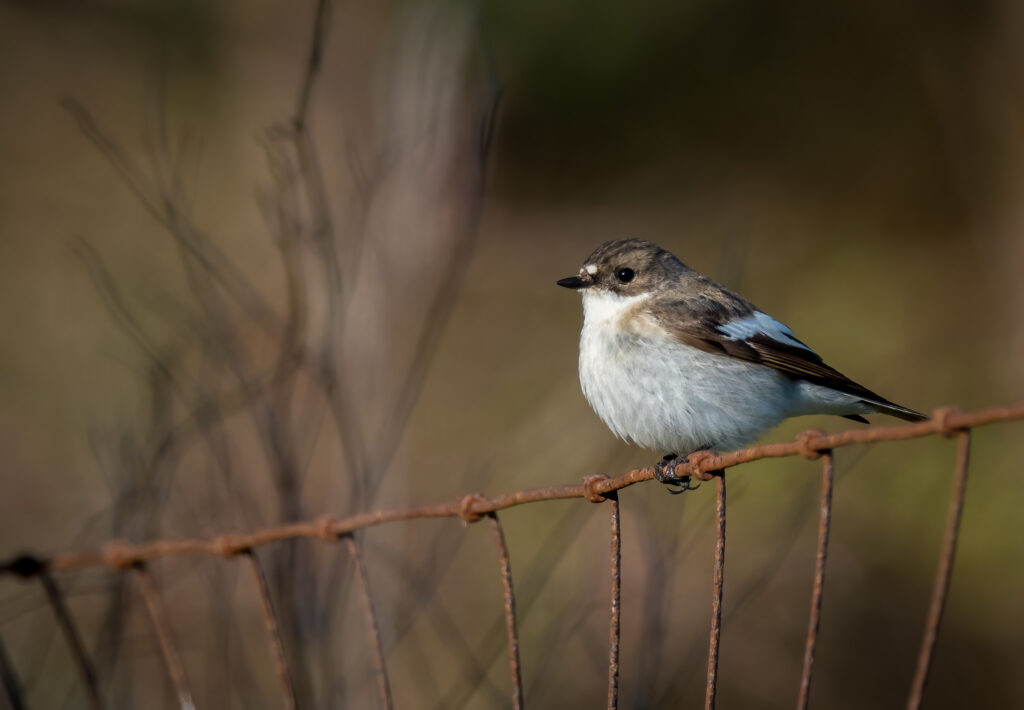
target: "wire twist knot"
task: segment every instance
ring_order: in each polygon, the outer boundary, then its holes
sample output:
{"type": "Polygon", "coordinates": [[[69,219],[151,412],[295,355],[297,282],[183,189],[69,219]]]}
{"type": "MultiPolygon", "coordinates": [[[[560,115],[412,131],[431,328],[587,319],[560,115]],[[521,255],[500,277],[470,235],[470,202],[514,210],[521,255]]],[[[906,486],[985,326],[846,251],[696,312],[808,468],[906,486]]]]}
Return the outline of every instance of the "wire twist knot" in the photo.
{"type": "Polygon", "coordinates": [[[595,488],[596,484],[600,482],[608,479],[608,476],[603,474],[594,474],[586,476],[582,479],[582,487],[584,498],[592,503],[600,503],[607,500],[604,494],[598,492],[595,488]]]}
{"type": "Polygon", "coordinates": [[[935,424],[937,432],[945,438],[950,438],[959,432],[965,430],[961,427],[955,427],[951,424],[950,419],[962,413],[959,407],[950,406],[936,408],[933,412],[931,419],[935,424]]]}
{"type": "Polygon", "coordinates": [[[336,542],[339,536],[333,532],[333,525],[335,521],[333,517],[329,515],[324,515],[316,519],[314,524],[317,536],[322,539],[328,542],[336,542]]]}
{"type": "Polygon", "coordinates": [[[230,559],[249,550],[241,542],[239,536],[231,534],[225,534],[213,539],[212,546],[216,553],[225,559],[230,559]]]}
{"type": "Polygon", "coordinates": [[[718,472],[718,469],[709,464],[709,461],[717,458],[714,453],[708,450],[700,450],[690,454],[687,458],[687,462],[690,468],[690,475],[700,481],[704,482],[712,480],[718,472]]]}
{"type": "Polygon", "coordinates": [[[824,432],[812,429],[803,431],[797,434],[795,440],[798,446],[798,453],[805,458],[809,460],[816,460],[821,457],[823,450],[816,447],[815,441],[820,439],[824,436],[824,432]]]}
{"type": "Polygon", "coordinates": [[[124,541],[116,540],[108,543],[103,550],[103,557],[105,564],[114,569],[119,570],[124,570],[140,562],[135,555],[134,550],[131,544],[124,541]]]}
{"type": "Polygon", "coordinates": [[[459,508],[459,516],[466,524],[478,521],[483,517],[483,514],[473,511],[473,506],[479,503],[486,504],[487,500],[483,496],[474,493],[463,496],[460,501],[459,508]]]}

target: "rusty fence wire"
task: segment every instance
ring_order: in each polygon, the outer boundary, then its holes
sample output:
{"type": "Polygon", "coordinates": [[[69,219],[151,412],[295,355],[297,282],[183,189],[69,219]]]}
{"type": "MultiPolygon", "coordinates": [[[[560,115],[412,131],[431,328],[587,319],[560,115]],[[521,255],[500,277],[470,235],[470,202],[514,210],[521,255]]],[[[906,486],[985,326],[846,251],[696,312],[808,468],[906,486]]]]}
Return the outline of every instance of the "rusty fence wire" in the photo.
{"type": "MultiPolygon", "coordinates": [[[[443,504],[367,512],[340,519],[325,516],[313,521],[268,527],[249,534],[225,534],[212,539],[160,540],[139,544],[112,542],[98,551],[58,553],[46,558],[24,555],[0,563],[0,574],[38,579],[70,651],[92,708],[105,708],[95,669],[55,576],[61,572],[104,567],[133,575],[159,646],[166,672],[182,708],[194,707],[189,683],[158,591],[147,566],[161,558],[208,554],[226,559],[238,558],[249,568],[254,589],[260,602],[270,656],[274,663],[285,708],[298,706],[275,608],[257,550],[268,543],[305,538],[344,543],[352,559],[369,648],[373,656],[380,707],[391,708],[393,704],[384,651],[357,532],[373,526],[418,519],[456,517],[469,524],[486,518],[492,528],[503,590],[512,708],[525,707],[511,559],[498,512],[515,506],[544,501],[581,498],[610,508],[610,597],[607,707],[618,708],[620,628],[621,554],[619,490],[655,478],[655,467],[638,468],[616,477],[592,474],[579,484],[530,489],[488,498],[473,493],[443,504]]],[[[938,408],[930,420],[911,424],[850,430],[830,435],[815,431],[803,431],[794,441],[753,447],[722,455],[701,451],[675,466],[675,475],[716,482],[714,567],[705,700],[705,708],[715,708],[724,591],[727,469],[759,459],[799,456],[822,461],[822,479],[819,530],[803,665],[797,693],[796,708],[808,708],[816,644],[820,627],[831,517],[835,448],[940,435],[957,440],[952,494],[930,604],[906,708],[916,710],[921,705],[938,636],[954,564],[969,467],[971,428],[1024,419],[1024,404],[965,413],[953,408],[938,408]]],[[[0,674],[10,706],[24,708],[24,696],[9,658],[0,644],[0,674]]]]}

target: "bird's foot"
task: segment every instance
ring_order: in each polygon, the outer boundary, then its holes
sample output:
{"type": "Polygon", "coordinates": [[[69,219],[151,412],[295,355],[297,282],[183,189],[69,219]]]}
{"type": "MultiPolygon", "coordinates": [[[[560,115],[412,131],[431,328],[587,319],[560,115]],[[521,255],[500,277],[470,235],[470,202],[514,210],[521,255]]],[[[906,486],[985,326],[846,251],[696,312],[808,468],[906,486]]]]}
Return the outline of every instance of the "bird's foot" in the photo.
{"type": "Polygon", "coordinates": [[[665,455],[662,460],[655,465],[655,478],[660,482],[668,486],[674,486],[679,488],[676,490],[668,489],[668,492],[675,495],[694,489],[698,486],[691,486],[691,476],[680,477],[674,474],[676,464],[687,463],[687,458],[679,459],[675,453],[665,455]]]}

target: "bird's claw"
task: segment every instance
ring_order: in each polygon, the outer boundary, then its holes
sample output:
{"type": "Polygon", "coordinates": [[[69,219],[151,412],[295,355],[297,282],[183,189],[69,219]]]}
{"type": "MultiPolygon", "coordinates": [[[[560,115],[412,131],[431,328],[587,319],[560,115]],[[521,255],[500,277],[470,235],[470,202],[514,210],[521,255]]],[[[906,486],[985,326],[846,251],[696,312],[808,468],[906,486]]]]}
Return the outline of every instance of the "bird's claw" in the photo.
{"type": "Polygon", "coordinates": [[[655,466],[655,478],[660,482],[668,486],[678,487],[678,490],[667,489],[670,494],[676,495],[687,491],[696,489],[698,486],[691,485],[692,481],[691,476],[678,476],[674,474],[675,466],[681,463],[686,463],[686,457],[681,460],[674,454],[668,454],[660,461],[655,466]]]}

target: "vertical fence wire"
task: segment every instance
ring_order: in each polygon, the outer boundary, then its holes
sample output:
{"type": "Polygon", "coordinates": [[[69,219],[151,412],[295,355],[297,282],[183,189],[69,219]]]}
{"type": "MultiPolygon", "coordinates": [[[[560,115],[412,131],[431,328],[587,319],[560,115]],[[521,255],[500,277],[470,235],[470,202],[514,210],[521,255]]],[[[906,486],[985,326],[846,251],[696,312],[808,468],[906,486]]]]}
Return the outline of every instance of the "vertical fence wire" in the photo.
{"type": "Polygon", "coordinates": [[[19,680],[2,640],[0,638],[0,678],[2,680],[7,700],[12,710],[23,710],[25,707],[24,698],[19,680]]]}
{"type": "Polygon", "coordinates": [[[149,571],[144,565],[138,565],[133,568],[139,592],[142,597],[159,644],[168,675],[177,695],[182,710],[191,710],[195,707],[191,691],[180,655],[173,641],[163,604],[149,571]]]}
{"type": "Polygon", "coordinates": [[[705,710],[714,710],[716,701],[718,664],[721,630],[724,575],[726,520],[726,492],[725,471],[718,471],[716,477],[716,538],[714,558],[714,569],[711,626],[709,644],[705,704],[705,710]]]}
{"type": "Polygon", "coordinates": [[[964,503],[970,456],[970,431],[965,430],[957,432],[957,451],[953,486],[940,558],[922,642],[907,704],[908,710],[916,710],[920,708],[929,673],[951,579],[964,503]]]}
{"type": "Polygon", "coordinates": [[[609,641],[608,691],[607,696],[609,710],[615,710],[618,706],[620,638],[621,560],[621,531],[620,508],[617,492],[607,495],[610,507],[610,557],[611,597],[609,641]]]}
{"type": "Polygon", "coordinates": [[[813,666],[820,625],[832,508],[832,497],[834,481],[834,460],[832,451],[822,451],[821,455],[822,465],[822,483],[818,539],[809,620],[797,706],[798,710],[806,710],[809,705],[809,698],[813,666]]]}
{"type": "MultiPolygon", "coordinates": [[[[636,469],[616,478],[598,476],[581,486],[564,485],[509,493],[492,499],[469,495],[448,503],[357,514],[346,519],[272,526],[247,535],[225,535],[209,540],[159,540],[146,543],[110,545],[102,551],[59,554],[43,561],[28,554],[0,561],[0,576],[38,577],[93,708],[104,707],[95,670],[53,572],[102,567],[135,574],[170,675],[183,707],[191,707],[192,695],[155,585],[144,565],[153,560],[171,556],[205,554],[246,557],[260,602],[275,668],[284,693],[286,708],[296,708],[297,699],[266,577],[252,548],[280,540],[345,537],[355,564],[368,634],[375,649],[382,705],[389,710],[392,705],[381,641],[362,555],[351,534],[369,526],[404,520],[461,516],[466,522],[489,516],[498,553],[503,587],[514,708],[521,709],[524,703],[511,567],[508,548],[496,511],[527,503],[568,498],[611,501],[611,602],[609,640],[608,706],[617,708],[619,683],[621,563],[621,535],[618,490],[653,478],[651,469],[636,469]]],[[[1024,419],[1024,406],[992,408],[967,414],[948,408],[937,410],[932,421],[800,438],[796,442],[765,445],[710,458],[716,471],[696,473],[701,479],[716,478],[716,535],[711,627],[709,641],[705,709],[715,708],[723,603],[726,511],[726,486],[724,468],[763,458],[819,454],[823,455],[822,488],[818,546],[798,709],[807,708],[820,623],[834,483],[834,447],[911,439],[940,434],[957,438],[955,473],[940,556],[919,654],[907,702],[908,710],[919,710],[930,670],[950,586],[964,504],[970,457],[970,427],[1024,419]]],[[[0,675],[10,707],[24,708],[24,695],[14,668],[0,642],[0,675]]]]}
{"type": "Polygon", "coordinates": [[[242,554],[250,570],[260,602],[275,668],[284,696],[286,710],[295,710],[297,706],[296,694],[287,663],[284,647],[276,615],[270,595],[269,586],[262,568],[255,554],[250,550],[246,550],[242,554]]]}
{"type": "Polygon", "coordinates": [[[509,667],[512,684],[512,707],[516,710],[522,710],[524,701],[521,674],[519,647],[516,619],[515,600],[509,553],[501,525],[496,513],[491,512],[486,515],[490,520],[494,542],[498,550],[500,569],[503,588],[505,613],[509,654],[509,667]]]}
{"type": "Polygon", "coordinates": [[[368,574],[358,545],[352,535],[346,535],[343,539],[353,563],[368,642],[373,649],[377,683],[381,706],[386,710],[392,710],[393,702],[387,671],[386,661],[380,631],[369,588],[368,574]]]}
{"type": "Polygon", "coordinates": [[[60,628],[68,644],[89,699],[90,705],[97,710],[104,708],[100,693],[95,668],[87,655],[79,633],[59,588],[48,569],[42,567],[38,573],[50,605],[53,610],[60,628]]]}

